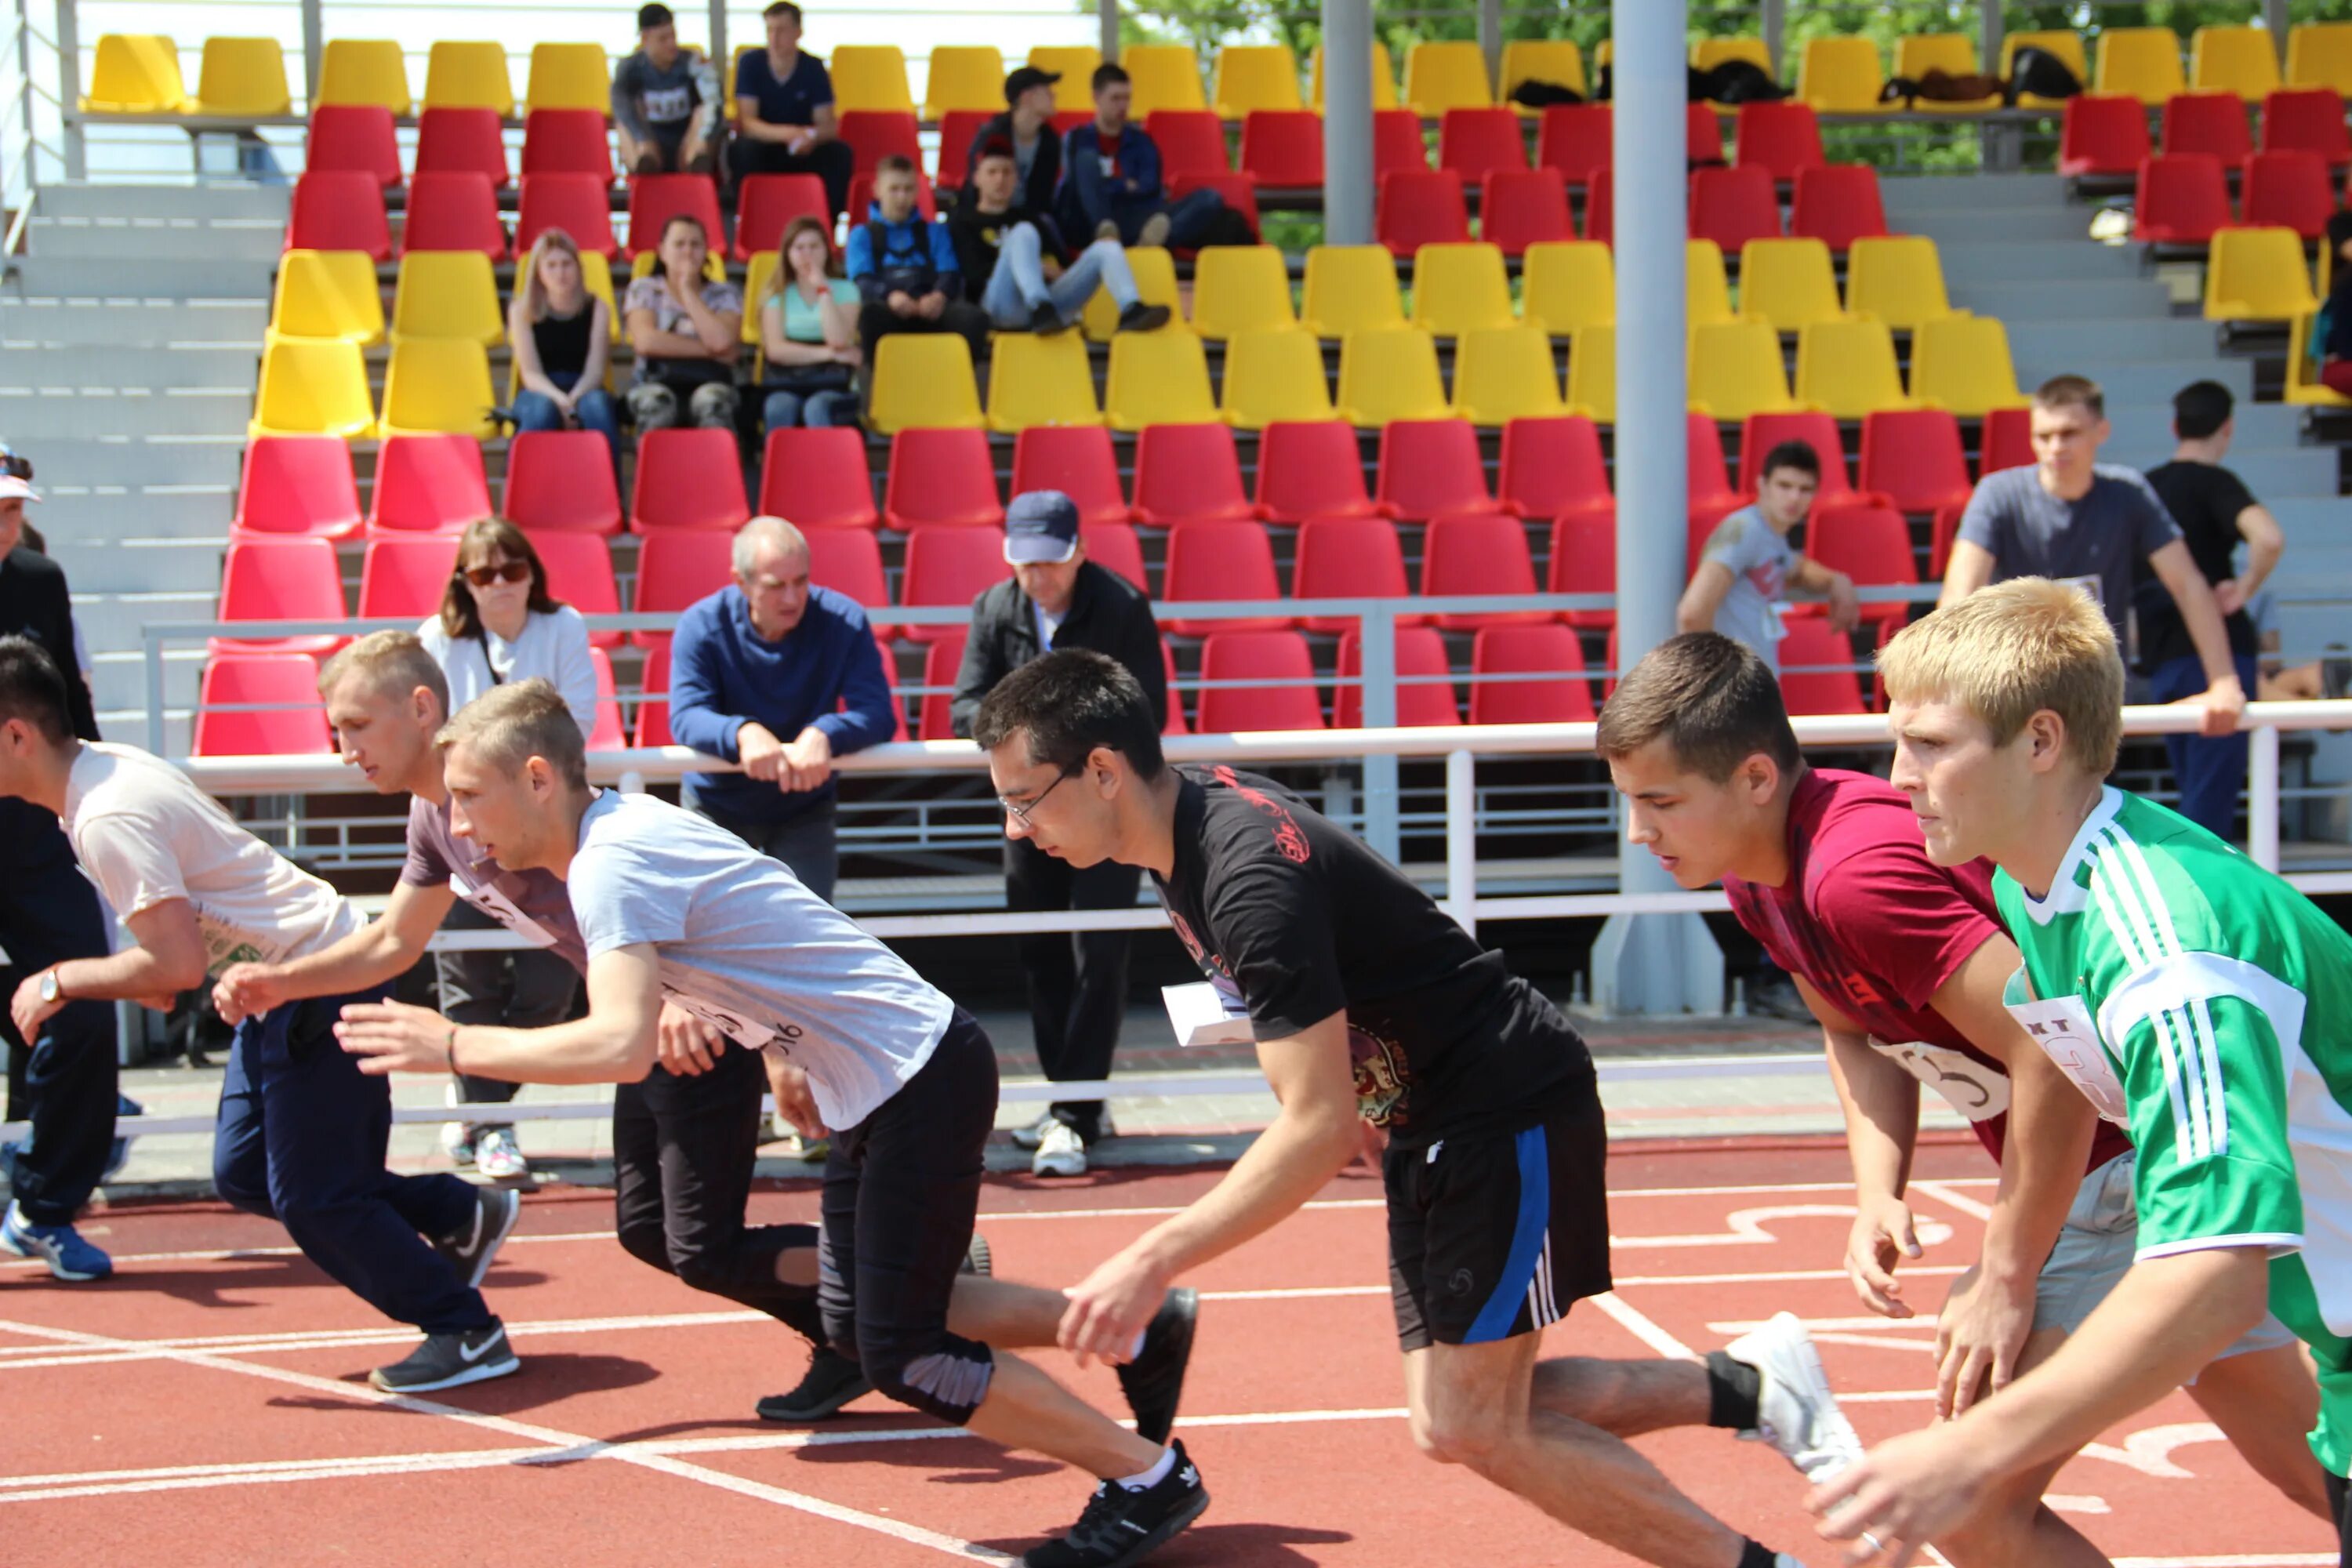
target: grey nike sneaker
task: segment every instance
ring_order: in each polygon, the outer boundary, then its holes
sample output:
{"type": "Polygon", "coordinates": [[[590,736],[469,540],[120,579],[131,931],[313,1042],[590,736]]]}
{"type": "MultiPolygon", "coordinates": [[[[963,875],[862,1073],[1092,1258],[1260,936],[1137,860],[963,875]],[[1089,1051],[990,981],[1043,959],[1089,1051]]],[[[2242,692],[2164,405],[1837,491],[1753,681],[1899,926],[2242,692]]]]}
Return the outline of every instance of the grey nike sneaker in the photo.
{"type": "Polygon", "coordinates": [[[519,1372],[520,1363],[511,1349],[502,1325],[495,1321],[486,1328],[459,1333],[429,1333],[413,1352],[401,1362],[372,1372],[369,1382],[377,1389],[398,1394],[422,1394],[499,1378],[519,1372]]]}
{"type": "Polygon", "coordinates": [[[1814,1485],[1827,1482],[1864,1453],[1858,1436],[1840,1409],[1811,1337],[1796,1315],[1785,1311],[1724,1348],[1727,1357],[1755,1368],[1761,1375],[1758,1427],[1738,1434],[1742,1439],[1767,1441],[1814,1485]]]}

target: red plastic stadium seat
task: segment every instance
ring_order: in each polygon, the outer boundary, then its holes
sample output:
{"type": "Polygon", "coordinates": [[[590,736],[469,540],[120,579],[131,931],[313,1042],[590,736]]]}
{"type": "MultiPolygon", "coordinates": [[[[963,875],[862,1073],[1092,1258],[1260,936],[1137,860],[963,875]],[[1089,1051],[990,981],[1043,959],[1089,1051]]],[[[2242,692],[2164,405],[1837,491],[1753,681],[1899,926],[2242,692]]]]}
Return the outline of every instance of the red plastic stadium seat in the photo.
{"type": "Polygon", "coordinates": [[[1504,106],[1486,108],[1457,108],[1445,110],[1440,121],[1439,167],[1455,171],[1465,184],[1483,184],[1492,173],[1528,169],[1528,153],[1522,122],[1515,108],[1504,106]]]}
{"type": "Polygon", "coordinates": [[[383,190],[398,190],[404,182],[391,110],[381,105],[337,104],[320,106],[313,110],[304,146],[305,172],[362,171],[372,174],[383,190]]]}
{"type": "Polygon", "coordinates": [[[1826,164],[1801,170],[1796,177],[1790,230],[1791,236],[1821,239],[1834,251],[1845,251],[1856,238],[1880,237],[1888,234],[1876,171],[1866,164],[1826,164]]]}
{"type": "Polygon", "coordinates": [[[1160,151],[1165,179],[1171,181],[1185,174],[1221,174],[1230,171],[1233,165],[1228,155],[1223,123],[1211,110],[1164,109],[1153,110],[1145,117],[1144,128],[1160,151]]]}
{"type": "Polygon", "coordinates": [[[360,618],[421,618],[438,612],[453,572],[457,542],[455,535],[385,535],[370,539],[363,553],[357,609],[360,618]]]}
{"type": "Polygon", "coordinates": [[[2242,222],[2250,226],[2281,226],[2292,228],[2308,241],[2324,237],[2328,219],[2337,205],[2328,166],[2320,153],[2303,151],[2257,152],[2243,163],[2241,186],[2242,222]]]}
{"type": "Polygon", "coordinates": [[[585,740],[585,749],[591,752],[623,750],[628,745],[617,696],[617,689],[608,653],[603,647],[591,646],[591,658],[597,691],[594,725],[585,740]]]}
{"type": "Polygon", "coordinates": [[[1011,495],[1043,489],[1057,490],[1068,496],[1078,510],[1082,527],[1099,524],[1126,524],[1132,515],[1121,489],[1117,458],[1108,431],[1101,426],[1029,426],[1015,437],[1011,495]]]}
{"type": "MultiPolygon", "coordinates": [[[[226,551],[216,618],[224,622],[343,619],[346,614],[340,570],[333,543],[324,538],[233,539],[226,551]]],[[[307,635],[283,637],[222,637],[212,640],[212,650],[315,654],[331,651],[343,639],[334,635],[307,635]]]]}
{"type": "Polygon", "coordinates": [[[643,433],[638,442],[629,521],[631,531],[646,534],[663,530],[733,530],[751,517],[733,431],[720,429],[673,427],[643,433]]]}
{"type": "Polygon", "coordinates": [[[470,522],[492,514],[479,444],[467,434],[410,434],[388,437],[380,447],[368,521],[369,533],[457,533],[470,522]]]}
{"type": "Polygon", "coordinates": [[[657,248],[662,230],[673,216],[687,216],[701,222],[711,251],[723,254],[727,238],[719,206],[716,185],[709,175],[688,174],[635,175],[628,181],[626,256],[657,248]]]}
{"type": "Polygon", "coordinates": [[[886,156],[898,155],[906,157],[919,170],[921,163],[918,117],[913,113],[900,110],[847,110],[837,114],[839,139],[848,145],[856,157],[855,171],[870,174],[886,156]]]}
{"type": "Polygon", "coordinates": [[[602,110],[591,109],[539,109],[530,110],[526,119],[520,168],[522,176],[553,173],[593,174],[608,186],[613,178],[614,164],[605,116],[602,110]]]}
{"type": "Polygon", "coordinates": [[[614,259],[619,249],[610,219],[609,178],[591,174],[529,172],[520,182],[515,245],[519,253],[527,256],[541,231],[558,227],[570,235],[581,249],[614,259]]]}
{"type": "Polygon", "coordinates": [[[1462,175],[1453,169],[1396,171],[1379,176],[1376,237],[1396,256],[1410,258],[1423,244],[1467,241],[1470,237],[1462,175]]]}
{"type": "MultiPolygon", "coordinates": [[[[1549,542],[1550,557],[1546,586],[1547,593],[1615,595],[1615,516],[1613,504],[1607,510],[1593,509],[1562,515],[1554,521],[1549,542]]],[[[1562,616],[1570,627],[1601,629],[1614,626],[1613,608],[1566,610],[1562,616]]]]}
{"type": "Polygon", "coordinates": [[[953,740],[952,711],[953,692],[969,634],[959,627],[952,636],[930,642],[926,647],[923,678],[924,691],[919,702],[919,720],[915,738],[924,741],[953,740]]]}
{"type": "Polygon", "coordinates": [[[479,250],[495,263],[508,258],[508,237],[499,218],[496,196],[488,177],[474,170],[434,173],[419,172],[413,177],[401,242],[402,252],[423,251],[479,250]]]}
{"type": "MultiPolygon", "coordinates": [[[[731,536],[722,531],[677,531],[650,533],[640,542],[631,609],[635,614],[677,614],[706,596],[728,585],[731,575],[731,536]]],[[[641,631],[630,635],[640,647],[667,651],[671,633],[641,631]]]]}
{"type": "Polygon", "coordinates": [[[1392,422],[1381,432],[1376,498],[1380,512],[1390,517],[1423,521],[1453,513],[1487,513],[1495,510],[1475,428],[1466,419],[1392,422]]]}
{"type": "Polygon", "coordinates": [[[892,530],[908,531],[919,526],[952,525],[1001,528],[1004,514],[985,432],[976,429],[910,428],[898,432],[892,441],[884,506],[884,521],[892,530]]]}
{"type": "Polygon", "coordinates": [[[1370,517],[1376,510],[1366,489],[1360,446],[1355,429],[1345,421],[1277,421],[1267,426],[1260,434],[1255,498],[1257,512],[1269,521],[1292,525],[1314,518],[1370,517]]]}
{"type": "Polygon", "coordinates": [[[1613,503],[1597,427],[1591,420],[1579,415],[1521,418],[1508,422],[1503,429],[1497,500],[1504,510],[1520,517],[1555,517],[1567,512],[1610,508],[1613,503]]]}
{"type": "Polygon", "coordinates": [[[2066,100],[2063,113],[2058,171],[2066,177],[2132,174],[2151,152],[2145,106],[2134,94],[2084,94],[2066,100]]]}
{"type": "Polygon", "coordinates": [[[1162,732],[1164,736],[1181,736],[1192,732],[1187,725],[1183,698],[1178,688],[1178,676],[1172,648],[1164,636],[1160,640],[1166,678],[1168,715],[1162,732]]]}
{"type": "MultiPolygon", "coordinates": [[[[968,606],[978,594],[1011,574],[1003,556],[1004,534],[995,528],[928,527],[916,530],[908,540],[899,600],[903,607],[968,606]]],[[[900,636],[912,642],[929,643],[965,630],[959,623],[899,627],[900,636]]]]}
{"type": "Polygon", "coordinates": [[[1559,170],[1572,184],[1586,184],[1597,171],[1611,167],[1613,157],[1613,110],[1609,104],[1591,103],[1546,107],[1538,128],[1537,166],[1559,170]]]}
{"type": "Polygon", "coordinates": [[[620,531],[624,519],[609,449],[601,435],[588,430],[522,432],[509,441],[506,460],[502,515],[534,536],[551,531],[608,535],[620,531]]]}
{"type": "MultiPolygon", "coordinates": [[[[1908,524],[1899,511],[1872,505],[1834,505],[1815,508],[1807,521],[1806,556],[1849,575],[1858,587],[1915,586],[1919,583],[1908,524]]],[[[1861,607],[1862,620],[1868,625],[1907,618],[1913,606],[1901,602],[1864,602],[1861,607]]]]}
{"type": "MultiPolygon", "coordinates": [[[[1449,515],[1431,520],[1424,532],[1421,590],[1423,598],[1455,595],[1530,595],[1538,592],[1524,524],[1518,518],[1491,513],[1483,515],[1449,515]]],[[[1439,616],[1438,626],[1447,630],[1473,630],[1485,626],[1550,619],[1550,611],[1461,613],[1439,616]]]]}
{"type": "Polygon", "coordinates": [[[635,715],[635,744],[643,749],[674,744],[668,722],[668,680],[670,656],[668,638],[664,637],[652,645],[646,655],[640,675],[641,693],[635,715]]]}
{"type": "Polygon", "coordinates": [[[938,190],[951,193],[961,190],[968,170],[970,152],[982,127],[994,116],[991,110],[950,110],[940,121],[938,165],[932,181],[938,190]]]}
{"type": "Polygon", "coordinates": [[[318,665],[302,654],[229,654],[214,656],[204,671],[193,738],[193,752],[199,756],[257,756],[311,754],[333,750],[333,742],[317,686],[318,665]]]}
{"type": "Polygon", "coordinates": [[[1209,687],[1199,693],[1195,719],[1198,731],[1204,734],[1269,731],[1318,730],[1325,727],[1311,657],[1303,636],[1296,631],[1224,631],[1207,637],[1202,646],[1200,677],[1209,687]],[[1226,681],[1282,682],[1278,685],[1220,686],[1226,681]]]}
{"type": "MultiPolygon", "coordinates": [[[[1427,626],[1399,625],[1394,635],[1395,696],[1394,725],[1407,728],[1454,727],[1463,721],[1444,635],[1427,626]]],[[[1333,726],[1341,729],[1364,728],[1365,694],[1361,685],[1362,652],[1360,633],[1350,628],[1340,635],[1333,694],[1333,726]]]]}
{"type": "Polygon", "coordinates": [[[1866,416],[1863,425],[1859,485],[1863,490],[1884,494],[1897,510],[1906,513],[1932,513],[1948,505],[1964,504],[1972,489],[1957,416],[1942,409],[1879,411],[1866,416]]]}
{"type": "MultiPolygon", "coordinates": [[[[1263,524],[1246,520],[1181,521],[1171,529],[1167,542],[1160,605],[1170,611],[1188,601],[1271,601],[1283,597],[1268,536],[1263,524]]],[[[1165,628],[1181,636],[1205,636],[1224,630],[1264,630],[1287,627],[1292,623],[1286,616],[1231,620],[1167,620],[1165,628]]]]}
{"type": "Polygon", "coordinates": [[[1231,429],[1222,425],[1191,424],[1148,426],[1139,436],[1135,462],[1134,512],[1137,521],[1162,528],[1181,521],[1248,520],[1255,513],[1245,493],[1231,429]]]}
{"type": "Polygon", "coordinates": [[[1755,413],[1742,425],[1738,489],[1743,497],[1758,494],[1763,456],[1783,441],[1801,441],[1811,447],[1821,464],[1822,473],[1814,505],[1835,504],[1853,497],[1853,493],[1836,419],[1825,413],[1755,413]]]}
{"type": "Polygon", "coordinates": [[[1590,722],[1596,717],[1580,641],[1576,632],[1562,625],[1493,626],[1479,631],[1473,645],[1470,723],[1480,724],[1590,722]],[[1546,676],[1544,679],[1495,679],[1506,676],[1546,676]]]}
{"type": "Polygon", "coordinates": [[[1049,122],[1057,137],[1066,138],[1070,131],[1091,121],[1095,117],[1091,109],[1082,108],[1068,110],[1057,110],[1049,122]]]}
{"type": "Polygon", "coordinates": [[[339,437],[290,435],[258,437],[247,448],[232,534],[289,535],[339,540],[350,537],[360,526],[361,515],[349,445],[339,437]]]}
{"type": "Polygon", "coordinates": [[[1507,257],[1522,256],[1531,243],[1570,240],[1574,236],[1564,178],[1555,170],[1496,170],[1488,175],[1482,196],[1480,238],[1499,247],[1507,257]]]}
{"type": "Polygon", "coordinates": [[[757,253],[779,249],[782,234],[792,222],[803,216],[813,217],[831,231],[831,216],[823,180],[815,174],[751,174],[739,187],[737,227],[733,244],[734,259],[747,262],[757,253]]]}
{"type": "Polygon", "coordinates": [[[2031,441],[2031,408],[1993,409],[1985,416],[1981,432],[1979,471],[1979,478],[2005,468],[2032,465],[2036,461],[2031,441]]]}
{"type": "Polygon", "coordinates": [[[1170,183],[1171,200],[1181,198],[1198,189],[1215,189],[1229,210],[1239,215],[1248,225],[1253,234],[1263,233],[1263,221],[1255,194],[1256,182],[1249,174],[1241,172],[1194,172],[1175,176],[1170,183]]]}
{"type": "Polygon", "coordinates": [[[1375,110],[1373,112],[1373,171],[1375,179],[1391,172],[1427,170],[1430,166],[1429,153],[1420,117],[1411,109],[1375,110]]]}
{"type": "Polygon", "coordinates": [[[1794,715],[1859,714],[1867,711],[1855,669],[1856,658],[1846,635],[1832,631],[1821,617],[1792,617],[1785,623],[1786,634],[1779,645],[1780,683],[1788,710],[1794,715]]]}
{"type": "Polygon", "coordinates": [[[1725,164],[1721,121],[1711,103],[1695,100],[1686,104],[1685,118],[1686,162],[1693,169],[1725,164]]]}
{"type": "Polygon", "coordinates": [[[1240,167],[1264,187],[1319,187],[1324,182],[1322,116],[1310,110],[1253,110],[1244,118],[1240,147],[1240,167]]]}
{"type": "Polygon", "coordinates": [[[1743,498],[1732,489],[1720,431],[1710,416],[1697,413],[1686,414],[1687,503],[1692,519],[1706,519],[1706,526],[1711,528],[1714,521],[1741,504],[1743,498]]]}
{"type": "MultiPolygon", "coordinates": [[[[1301,600],[1365,598],[1406,599],[1412,593],[1395,526],[1384,518],[1359,516],[1311,518],[1300,526],[1295,548],[1292,598],[1301,600]]],[[[1308,631],[1326,634],[1352,632],[1359,624],[1355,616],[1310,616],[1303,623],[1308,631]]],[[[1420,625],[1425,617],[1402,616],[1399,625],[1420,625]]]]}
{"type": "Polygon", "coordinates": [[[1150,583],[1139,540],[1134,526],[1124,522],[1081,522],[1081,538],[1087,558],[1149,594],[1150,583]]]}
{"type": "Polygon", "coordinates": [[[885,570],[877,539],[868,531],[835,529],[806,533],[812,583],[845,595],[871,613],[886,610],[889,604],[885,570]]]}
{"type": "Polygon", "coordinates": [[[2335,89],[2320,87],[2282,89],[2267,95],[2263,107],[2260,146],[2263,151],[2301,151],[2319,153],[2332,169],[2352,163],[2352,132],[2347,132],[2345,101],[2335,89]]]}
{"type": "Polygon", "coordinates": [[[2134,238],[2145,243],[2203,246],[2209,244],[2214,232],[2233,221],[2221,164],[2218,158],[2200,154],[2163,154],[2144,161],[2138,169],[2134,238]]]}
{"type": "Polygon", "coordinates": [[[2175,95],[2167,100],[2161,112],[2159,150],[2165,155],[2202,154],[2216,158],[2226,167],[2238,165],[2253,152],[2245,103],[2235,92],[2193,92],[2175,95]]]}
{"type": "Polygon", "coordinates": [[[1690,174],[1689,237],[1715,240],[1727,256],[1734,255],[1751,239],[1781,237],[1780,213],[1770,171],[1753,163],[1727,168],[1702,168],[1690,174]]]}
{"type": "Polygon", "coordinates": [[[863,434],[853,427],[793,428],[771,429],[765,445],[759,507],[760,513],[782,517],[805,531],[846,528],[873,529],[879,523],[863,434]]]}
{"type": "MultiPolygon", "coordinates": [[[[874,175],[870,173],[861,173],[853,176],[847,191],[846,208],[853,223],[864,223],[873,216],[874,175]]],[[[919,174],[917,184],[917,210],[927,222],[938,217],[937,199],[931,183],[919,174]]]]}
{"type": "Polygon", "coordinates": [[[1816,111],[1808,104],[1793,100],[1748,102],[1740,106],[1735,120],[1735,162],[1737,165],[1763,167],[1777,181],[1793,181],[1801,170],[1825,163],[1816,111]]]}
{"type": "Polygon", "coordinates": [[[511,179],[498,111],[489,108],[427,107],[419,115],[415,173],[472,172],[483,174],[495,189],[503,189],[511,179]]]}
{"type": "Polygon", "coordinates": [[[1613,244],[1613,173],[1610,167],[1604,166],[1594,170],[1587,185],[1583,212],[1583,238],[1605,244],[1613,244]]]}
{"type": "Polygon", "coordinates": [[[303,174],[295,182],[284,248],[364,252],[380,264],[391,258],[392,248],[380,174],[368,169],[320,169],[303,174]]]}
{"type": "MultiPolygon", "coordinates": [[[[553,531],[531,539],[546,571],[549,594],[585,616],[617,615],[620,610],[620,601],[607,540],[594,533],[553,531]]],[[[591,644],[602,649],[620,646],[625,635],[613,629],[590,632],[591,644]]]]}

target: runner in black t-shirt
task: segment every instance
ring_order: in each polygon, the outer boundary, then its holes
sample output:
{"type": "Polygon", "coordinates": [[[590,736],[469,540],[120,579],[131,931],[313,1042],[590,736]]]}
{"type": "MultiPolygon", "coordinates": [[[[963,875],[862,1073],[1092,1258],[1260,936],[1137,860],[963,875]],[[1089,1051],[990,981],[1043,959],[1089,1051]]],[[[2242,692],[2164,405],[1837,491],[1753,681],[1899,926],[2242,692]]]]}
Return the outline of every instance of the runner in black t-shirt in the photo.
{"type": "Polygon", "coordinates": [[[1576,1300],[1609,1289],[1604,1129],[1590,1055],[1565,1016],[1366,846],[1269,781],[1229,769],[1167,766],[1149,704],[1132,675],[1104,655],[1063,649],[1013,672],[982,703],[973,729],[1007,814],[1007,834],[1081,868],[1110,859],[1151,870],[1176,931],[1235,1014],[1246,1014],[1280,1112],[1210,1194],[1140,1237],[1070,1291],[1060,1342],[1078,1354],[1114,1354],[1135,1339],[1174,1277],[1265,1230],[1318,1192],[1360,1148],[1359,1114],[1385,1129],[1391,1285],[1416,1441],[1436,1459],[1465,1464],[1569,1525],[1650,1563],[1700,1568],[1791,1568],[1794,1564],[1706,1514],[1622,1440],[1622,1435],[1703,1423],[1761,1435],[1818,1481],[1860,1451],[1793,1317],[1699,1363],[1537,1360],[1541,1331],[1576,1300]]]}

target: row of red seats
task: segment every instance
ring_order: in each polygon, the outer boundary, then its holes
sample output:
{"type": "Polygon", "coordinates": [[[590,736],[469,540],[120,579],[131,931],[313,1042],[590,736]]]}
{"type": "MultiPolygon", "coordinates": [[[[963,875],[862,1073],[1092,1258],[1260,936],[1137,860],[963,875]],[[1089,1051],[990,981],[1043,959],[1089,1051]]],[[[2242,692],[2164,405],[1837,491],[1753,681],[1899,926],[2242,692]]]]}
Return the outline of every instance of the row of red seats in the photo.
{"type": "Polygon", "coordinates": [[[2160,144],[2151,145],[2147,108],[2134,96],[2116,94],[2085,94],[2067,100],[2062,121],[2059,170],[2064,175],[2131,175],[2152,153],[2208,155],[2236,166],[2255,152],[2306,152],[2318,154],[2332,169],[2352,163],[2352,132],[2347,132],[2345,99],[2330,88],[2297,88],[2271,92],[2263,102],[2258,147],[2251,134],[2244,102],[2234,93],[2188,93],[2168,99],[2160,113],[2160,144]]]}
{"type": "MultiPolygon", "coordinates": [[[[1786,230],[1774,176],[1755,165],[1696,168],[1688,175],[1686,219],[1689,237],[1715,240],[1730,258],[1750,239],[1791,236],[1822,239],[1832,251],[1844,252],[1856,238],[1885,236],[1888,230],[1876,171],[1864,164],[1826,164],[1798,174],[1786,230]]],[[[1400,258],[1410,258],[1423,244],[1467,241],[1471,237],[1465,189],[1461,175],[1450,170],[1405,170],[1379,176],[1375,237],[1400,258]]],[[[1508,256],[1521,256],[1530,244],[1579,238],[1571,223],[1567,176],[1554,169],[1495,173],[1482,193],[1478,238],[1496,245],[1508,256]]],[[[1613,175],[1604,165],[1593,171],[1586,184],[1583,238],[1613,244],[1613,175]]]]}
{"type": "Polygon", "coordinates": [[[2309,241],[2323,237],[2329,216],[2338,209],[2337,193],[2328,166],[2319,154],[2306,151],[2272,151],[2250,154],[2239,164],[2242,215],[2233,214],[2222,159],[2204,153],[2166,153],[2142,160],[2136,172],[2133,237],[2147,244],[2207,245],[2220,229],[2236,226],[2287,226],[2309,241]]]}

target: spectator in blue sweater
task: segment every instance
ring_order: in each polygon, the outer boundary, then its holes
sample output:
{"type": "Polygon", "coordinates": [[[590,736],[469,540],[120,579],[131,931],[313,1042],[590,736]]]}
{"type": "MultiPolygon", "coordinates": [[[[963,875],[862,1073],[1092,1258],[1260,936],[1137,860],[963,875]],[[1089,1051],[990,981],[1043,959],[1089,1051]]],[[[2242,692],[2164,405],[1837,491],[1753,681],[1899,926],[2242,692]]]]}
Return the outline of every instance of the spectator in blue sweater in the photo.
{"type": "Polygon", "coordinates": [[[1197,247],[1223,225],[1223,202],[1215,191],[1202,188],[1171,203],[1164,195],[1161,158],[1153,139],[1129,120],[1132,92],[1129,73],[1116,64],[1104,64],[1090,78],[1097,117],[1067,132],[1061,160],[1064,172],[1057,206],[1061,228],[1074,240],[1111,238],[1129,246],[1197,247]]]}
{"type": "Polygon", "coordinates": [[[918,176],[912,162],[895,153],[877,163],[871,213],[848,231],[846,252],[848,278],[861,292],[859,332],[869,367],[880,338],[894,332],[956,331],[965,337],[976,363],[986,351],[990,321],[984,310],[964,300],[965,289],[952,239],[944,222],[922,219],[917,209],[918,176]]]}
{"type": "Polygon", "coordinates": [[[684,803],[788,867],[818,896],[832,900],[837,866],[833,758],[892,739],[898,722],[876,638],[863,610],[849,597],[810,582],[810,553],[803,533],[780,517],[758,517],[736,533],[732,553],[735,583],[688,607],[678,621],[672,646],[670,726],[677,742],[742,764],[743,773],[691,773],[684,779],[684,803]]]}

